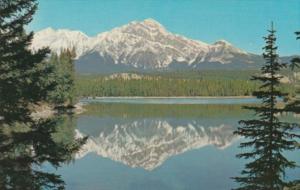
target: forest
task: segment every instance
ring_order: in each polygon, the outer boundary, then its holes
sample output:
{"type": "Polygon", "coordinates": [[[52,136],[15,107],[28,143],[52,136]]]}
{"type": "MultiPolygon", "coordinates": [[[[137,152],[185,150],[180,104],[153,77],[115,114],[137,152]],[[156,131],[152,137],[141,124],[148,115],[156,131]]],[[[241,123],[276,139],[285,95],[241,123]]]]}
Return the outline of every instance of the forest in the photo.
{"type": "MultiPolygon", "coordinates": [[[[195,96],[251,96],[251,93],[258,88],[259,84],[260,83],[250,80],[250,76],[258,71],[251,70],[235,71],[220,71],[213,70],[209,71],[176,72],[170,73],[157,73],[137,75],[139,78],[130,78],[118,77],[112,78],[101,75],[76,75],[76,88],[78,97],[92,97],[115,96],[195,96]]],[[[281,84],[281,90],[288,92],[292,94],[293,90],[292,84],[281,84]]],[[[290,73],[284,73],[287,75],[293,75],[290,73]]]]}

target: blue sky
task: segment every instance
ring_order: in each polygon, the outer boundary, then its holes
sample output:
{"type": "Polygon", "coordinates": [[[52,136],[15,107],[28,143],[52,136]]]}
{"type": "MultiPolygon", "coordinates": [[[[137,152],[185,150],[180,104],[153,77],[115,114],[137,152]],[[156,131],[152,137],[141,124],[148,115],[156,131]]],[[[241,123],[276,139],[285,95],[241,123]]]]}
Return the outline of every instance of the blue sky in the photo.
{"type": "Polygon", "coordinates": [[[38,31],[45,28],[50,27],[57,29],[68,29],[79,30],[91,36],[96,34],[122,25],[134,20],[142,20],[148,18],[152,18],[156,20],[166,27],[169,31],[209,43],[224,39],[230,42],[240,48],[250,52],[261,54],[261,48],[264,44],[262,36],[266,35],[266,29],[270,26],[270,22],[273,21],[277,31],[279,50],[279,54],[284,55],[299,54],[300,50],[300,42],[295,40],[294,31],[300,30],[300,0],[38,0],[39,4],[39,9],[32,22],[29,27],[31,30],[38,31]]]}

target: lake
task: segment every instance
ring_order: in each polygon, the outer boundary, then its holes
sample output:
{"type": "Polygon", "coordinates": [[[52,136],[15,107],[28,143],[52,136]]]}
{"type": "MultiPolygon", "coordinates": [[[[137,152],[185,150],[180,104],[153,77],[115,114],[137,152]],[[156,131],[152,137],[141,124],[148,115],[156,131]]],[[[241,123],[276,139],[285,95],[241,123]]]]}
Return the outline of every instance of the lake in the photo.
{"type": "MultiPolygon", "coordinates": [[[[168,99],[150,98],[145,99],[141,98],[100,98],[95,100],[87,99],[81,101],[86,104],[86,111],[75,118],[76,136],[89,136],[87,142],[76,155],[75,161],[60,168],[55,172],[61,175],[66,184],[66,188],[72,190],[82,189],[87,190],[175,190],[228,190],[236,186],[231,178],[239,175],[245,161],[234,157],[241,151],[238,146],[242,139],[232,133],[237,128],[239,120],[251,117],[252,113],[241,108],[245,104],[255,103],[255,99],[213,98],[189,98],[185,99],[181,98],[168,99]]],[[[287,171],[287,179],[300,178],[300,169],[287,171]]],[[[290,158],[300,163],[300,156],[295,153],[285,153],[290,158]]]]}

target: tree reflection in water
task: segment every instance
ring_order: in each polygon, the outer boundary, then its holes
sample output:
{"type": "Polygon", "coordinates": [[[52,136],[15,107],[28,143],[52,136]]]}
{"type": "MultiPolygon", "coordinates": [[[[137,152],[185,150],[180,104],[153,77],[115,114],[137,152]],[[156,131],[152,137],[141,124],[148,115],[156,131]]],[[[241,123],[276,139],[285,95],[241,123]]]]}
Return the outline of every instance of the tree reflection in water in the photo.
{"type": "Polygon", "coordinates": [[[64,189],[65,184],[60,175],[43,171],[40,167],[47,162],[55,168],[60,167],[63,163],[68,163],[73,160],[75,154],[86,141],[87,137],[79,139],[75,138],[75,126],[73,115],[63,115],[61,116],[56,116],[50,119],[41,119],[28,124],[19,124],[17,123],[9,125],[1,124],[0,129],[0,189],[28,189],[32,190],[41,189],[64,189]]]}

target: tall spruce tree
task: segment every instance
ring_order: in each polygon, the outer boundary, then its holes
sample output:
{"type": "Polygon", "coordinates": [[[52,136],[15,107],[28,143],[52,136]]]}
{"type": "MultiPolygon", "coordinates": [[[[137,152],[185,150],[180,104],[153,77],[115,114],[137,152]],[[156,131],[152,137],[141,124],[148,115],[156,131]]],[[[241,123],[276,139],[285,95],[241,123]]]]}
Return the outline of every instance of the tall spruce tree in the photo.
{"type": "Polygon", "coordinates": [[[56,85],[52,82],[48,81],[48,75],[52,74],[52,69],[48,65],[43,63],[43,61],[49,52],[48,48],[41,49],[37,51],[33,52],[29,49],[33,36],[33,32],[27,34],[24,28],[32,19],[32,17],[37,8],[36,0],[1,0],[0,3],[0,80],[0,112],[1,122],[9,123],[16,122],[27,122],[31,120],[29,106],[38,102],[45,100],[49,91],[56,85]]]}
{"type": "Polygon", "coordinates": [[[288,95],[279,90],[280,80],[282,77],[279,72],[282,68],[286,67],[286,64],[280,63],[276,53],[277,47],[275,43],[276,42],[275,31],[272,26],[267,37],[263,37],[266,43],[264,50],[263,56],[265,60],[265,64],[261,69],[261,74],[258,76],[253,76],[251,80],[259,81],[261,85],[258,91],[253,92],[254,97],[255,96],[262,101],[260,106],[247,106],[246,109],[252,110],[256,113],[256,117],[253,119],[240,121],[241,127],[239,127],[235,133],[245,138],[245,142],[240,143],[240,148],[246,148],[247,151],[237,155],[238,158],[250,159],[250,162],[246,164],[244,169],[241,173],[241,177],[235,177],[234,180],[240,184],[239,190],[281,190],[289,184],[284,181],[285,169],[296,167],[295,162],[289,160],[283,155],[283,151],[292,150],[296,149],[296,141],[294,137],[298,137],[293,131],[295,124],[282,121],[278,115],[286,110],[277,106],[279,99],[288,95]]]}
{"type": "Polygon", "coordinates": [[[52,80],[55,76],[53,66],[44,61],[50,50],[44,48],[34,52],[29,48],[34,33],[27,34],[24,28],[31,20],[37,8],[36,0],[0,0],[0,153],[0,190],[11,189],[17,190],[22,189],[64,189],[64,182],[60,176],[47,172],[40,171],[40,167],[46,163],[58,168],[62,163],[69,162],[74,154],[79,150],[81,145],[86,142],[86,138],[75,139],[71,138],[68,142],[56,142],[54,135],[57,131],[60,121],[55,119],[33,119],[31,116],[32,111],[30,107],[43,101],[47,101],[50,92],[54,90],[57,84],[52,80]]]}

